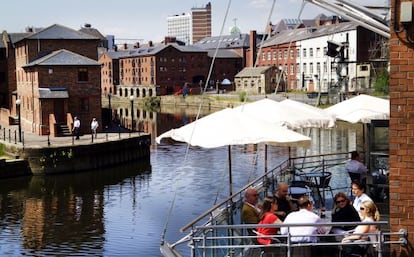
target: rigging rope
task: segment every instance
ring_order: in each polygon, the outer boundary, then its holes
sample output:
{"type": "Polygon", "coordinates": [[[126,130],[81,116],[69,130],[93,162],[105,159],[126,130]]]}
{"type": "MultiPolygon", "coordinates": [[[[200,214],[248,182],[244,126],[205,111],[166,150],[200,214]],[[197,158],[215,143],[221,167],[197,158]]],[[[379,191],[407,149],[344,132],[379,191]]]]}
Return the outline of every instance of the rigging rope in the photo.
{"type": "MultiPolygon", "coordinates": [[[[231,4],[232,0],[229,0],[228,3],[224,19],[221,28],[219,41],[215,50],[214,55],[211,62],[207,78],[202,94],[203,94],[203,96],[206,91],[208,83],[210,80],[211,75],[214,65],[215,60],[217,56],[218,50],[220,46],[220,42],[222,41],[224,28],[225,24],[231,4]]],[[[173,199],[170,206],[165,224],[162,232],[161,239],[161,245],[163,245],[165,240],[166,233],[169,223],[170,218],[172,214],[177,196],[177,178],[175,181],[175,188],[174,192],[173,199]]],[[[200,114],[202,105],[204,101],[204,97],[202,97],[197,113],[195,121],[199,119],[200,114]]],[[[184,163],[187,163],[187,158],[190,146],[190,144],[187,144],[187,146],[184,159],[184,163]]],[[[196,126],[194,126],[192,133],[190,137],[191,139],[196,128],[196,126]]],[[[178,178],[178,175],[174,177],[178,178]]]]}
{"type": "MultiPolygon", "coordinates": [[[[285,71],[285,67],[287,64],[287,60],[290,55],[290,51],[292,42],[293,40],[293,36],[290,40],[287,51],[287,55],[285,59],[284,57],[284,61],[282,66],[282,70],[285,71]]],[[[279,75],[277,78],[275,93],[275,95],[277,94],[281,79],[282,79],[282,75],[283,73],[280,69],[279,71],[279,75]]],[[[300,20],[301,15],[306,4],[305,0],[303,0],[298,15],[297,19],[300,20]]],[[[285,88],[285,92],[288,86],[286,83],[285,88]]],[[[285,79],[285,84],[287,81],[287,79],[285,79]]],[[[287,73],[286,76],[287,78],[287,73]]]]}

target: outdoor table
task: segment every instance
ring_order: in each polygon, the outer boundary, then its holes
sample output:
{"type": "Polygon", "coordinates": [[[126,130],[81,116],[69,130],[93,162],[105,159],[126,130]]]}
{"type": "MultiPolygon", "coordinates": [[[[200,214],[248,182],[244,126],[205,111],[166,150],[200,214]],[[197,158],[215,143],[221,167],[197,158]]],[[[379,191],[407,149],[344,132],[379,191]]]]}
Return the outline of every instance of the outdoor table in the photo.
{"type": "Polygon", "coordinates": [[[296,199],[304,195],[306,195],[310,193],[311,191],[312,190],[306,187],[296,187],[292,186],[294,187],[289,187],[289,193],[292,197],[292,198],[296,199]]]}

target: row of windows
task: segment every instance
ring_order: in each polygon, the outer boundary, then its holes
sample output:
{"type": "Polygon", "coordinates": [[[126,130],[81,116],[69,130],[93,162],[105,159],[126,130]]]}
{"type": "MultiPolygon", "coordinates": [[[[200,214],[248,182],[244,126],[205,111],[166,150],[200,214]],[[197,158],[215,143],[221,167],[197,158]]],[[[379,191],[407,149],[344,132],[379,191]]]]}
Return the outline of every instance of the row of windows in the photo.
{"type": "MultiPolygon", "coordinates": [[[[85,82],[89,81],[88,70],[88,68],[78,68],[77,74],[78,80],[78,82],[85,82]]],[[[25,82],[30,81],[35,78],[30,78],[30,73],[25,72],[22,70],[21,70],[17,72],[17,82],[25,82]]],[[[54,70],[51,68],[47,70],[50,75],[54,73],[54,70]]]]}
{"type": "MultiPolygon", "coordinates": [[[[262,60],[278,60],[287,59],[288,57],[288,51],[287,49],[281,50],[283,49],[278,49],[280,50],[264,51],[262,54],[262,60]]],[[[316,47],[318,48],[303,48],[302,51],[302,57],[304,58],[314,58],[312,57],[320,58],[325,56],[327,51],[327,47],[323,47],[323,52],[320,47],[316,47]]],[[[293,49],[289,50],[289,57],[291,58],[295,58],[294,51],[293,49]]],[[[296,58],[297,58],[301,57],[301,51],[300,49],[296,49],[296,58]]]]}
{"type": "MultiPolygon", "coordinates": [[[[185,73],[186,71],[186,67],[179,66],[178,68],[177,66],[177,71],[179,72],[183,72],[185,73]]],[[[160,72],[168,72],[168,67],[160,66],[159,69],[160,72]]],[[[175,72],[176,67],[170,67],[171,71],[171,72],[175,72]]]]}
{"type": "Polygon", "coordinates": [[[149,96],[152,96],[153,93],[153,89],[149,88],[151,89],[141,88],[135,88],[137,89],[132,88],[128,89],[129,88],[119,88],[118,92],[120,97],[126,97],[130,96],[141,97],[139,96],[146,97],[147,95],[147,91],[149,96]]]}

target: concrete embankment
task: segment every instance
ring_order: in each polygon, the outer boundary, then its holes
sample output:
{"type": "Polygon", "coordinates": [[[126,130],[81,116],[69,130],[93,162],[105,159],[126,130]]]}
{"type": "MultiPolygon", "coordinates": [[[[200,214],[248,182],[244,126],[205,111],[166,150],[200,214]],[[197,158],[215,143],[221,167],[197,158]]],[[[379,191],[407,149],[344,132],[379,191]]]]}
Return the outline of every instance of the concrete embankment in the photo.
{"type": "Polygon", "coordinates": [[[166,108],[170,108],[171,106],[184,107],[199,107],[201,104],[201,108],[212,109],[222,109],[226,107],[233,108],[243,103],[235,96],[223,95],[208,95],[204,96],[196,95],[190,95],[185,97],[181,96],[162,96],[160,102],[161,109],[166,108]]]}

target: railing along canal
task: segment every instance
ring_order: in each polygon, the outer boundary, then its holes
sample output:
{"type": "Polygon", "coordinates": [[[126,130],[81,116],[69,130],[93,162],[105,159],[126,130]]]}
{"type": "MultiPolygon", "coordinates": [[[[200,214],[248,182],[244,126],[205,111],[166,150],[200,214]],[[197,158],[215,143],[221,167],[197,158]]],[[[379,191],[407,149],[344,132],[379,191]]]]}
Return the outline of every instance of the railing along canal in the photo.
{"type": "MultiPolygon", "coordinates": [[[[243,188],[206,211],[198,217],[180,229],[182,233],[192,228],[191,232],[173,244],[169,244],[166,242],[162,242],[161,250],[165,256],[180,256],[180,255],[164,253],[164,251],[176,251],[176,248],[186,243],[190,243],[191,247],[192,256],[228,256],[228,253],[222,252],[222,254],[216,253],[212,255],[206,255],[198,253],[197,248],[200,246],[194,241],[199,241],[199,236],[204,235],[204,231],[208,228],[212,229],[212,233],[217,234],[220,232],[214,230],[215,226],[240,226],[241,220],[240,214],[246,189],[250,187],[255,187],[262,198],[268,194],[273,192],[279,182],[289,182],[301,173],[332,170],[336,169],[339,174],[344,170],[344,166],[349,157],[349,153],[335,153],[333,154],[320,155],[301,157],[294,157],[282,162],[276,167],[268,171],[264,174],[243,187],[243,188]]],[[[220,235],[224,237],[233,238],[235,230],[231,229],[226,229],[227,233],[220,235]]],[[[244,247],[236,247],[231,250],[236,254],[241,254],[244,247]]],[[[234,240],[233,245],[239,244],[238,240],[234,240]]],[[[338,189],[343,190],[344,186],[338,189]]]]}

